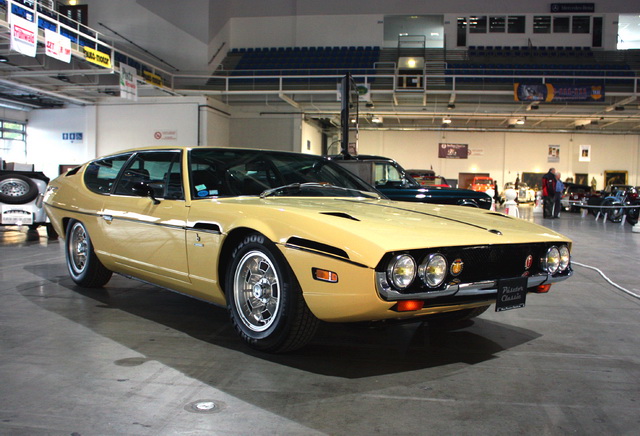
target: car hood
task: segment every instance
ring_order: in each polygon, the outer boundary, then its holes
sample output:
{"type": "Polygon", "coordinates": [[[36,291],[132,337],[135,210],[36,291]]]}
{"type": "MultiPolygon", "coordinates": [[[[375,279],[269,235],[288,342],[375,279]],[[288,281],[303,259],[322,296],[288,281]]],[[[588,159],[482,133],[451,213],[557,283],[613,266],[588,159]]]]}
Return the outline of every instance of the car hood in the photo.
{"type": "Polygon", "coordinates": [[[524,220],[477,208],[391,201],[387,200],[367,200],[344,198],[271,197],[264,199],[253,198],[228,200],[220,203],[232,203],[241,202],[246,206],[255,206],[258,213],[266,218],[265,213],[272,216],[266,221],[273,222],[272,226],[280,229],[272,236],[284,244],[289,236],[295,236],[339,247],[347,252],[352,251],[350,258],[369,264],[379,258],[381,252],[416,249],[428,247],[526,243],[555,241],[571,243],[569,239],[547,228],[524,220]]]}

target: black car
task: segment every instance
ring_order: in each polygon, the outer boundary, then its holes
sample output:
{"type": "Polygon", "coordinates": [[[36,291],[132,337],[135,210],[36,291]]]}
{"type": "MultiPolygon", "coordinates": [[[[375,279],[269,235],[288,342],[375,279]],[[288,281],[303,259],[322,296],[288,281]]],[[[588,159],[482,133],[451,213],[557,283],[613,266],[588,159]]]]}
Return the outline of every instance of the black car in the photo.
{"type": "Polygon", "coordinates": [[[431,203],[479,207],[487,210],[491,208],[492,201],[490,196],[484,193],[466,189],[423,186],[416,182],[395,160],[385,157],[370,155],[345,156],[341,155],[335,155],[330,158],[351,171],[367,182],[375,186],[377,190],[392,200],[431,203]]]}

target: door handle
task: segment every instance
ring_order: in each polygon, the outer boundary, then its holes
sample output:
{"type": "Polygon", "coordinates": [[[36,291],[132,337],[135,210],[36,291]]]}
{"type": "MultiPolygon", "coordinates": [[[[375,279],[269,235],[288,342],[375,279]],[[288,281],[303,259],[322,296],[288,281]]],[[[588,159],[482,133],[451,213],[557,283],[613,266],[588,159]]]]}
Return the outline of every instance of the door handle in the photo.
{"type": "Polygon", "coordinates": [[[102,215],[102,217],[105,221],[110,222],[112,222],[113,218],[112,215],[102,215]]]}

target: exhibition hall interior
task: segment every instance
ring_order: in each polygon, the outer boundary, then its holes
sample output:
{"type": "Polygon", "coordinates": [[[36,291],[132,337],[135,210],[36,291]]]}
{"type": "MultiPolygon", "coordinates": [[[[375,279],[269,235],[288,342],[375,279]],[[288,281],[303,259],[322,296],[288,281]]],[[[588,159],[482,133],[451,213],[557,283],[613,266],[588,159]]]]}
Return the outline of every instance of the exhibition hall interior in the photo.
{"type": "Polygon", "coordinates": [[[0,387],[0,434],[13,435],[449,435],[635,435],[640,427],[640,287],[636,275],[640,259],[640,4],[619,0],[587,2],[457,1],[165,0],[0,0],[0,387]]]}

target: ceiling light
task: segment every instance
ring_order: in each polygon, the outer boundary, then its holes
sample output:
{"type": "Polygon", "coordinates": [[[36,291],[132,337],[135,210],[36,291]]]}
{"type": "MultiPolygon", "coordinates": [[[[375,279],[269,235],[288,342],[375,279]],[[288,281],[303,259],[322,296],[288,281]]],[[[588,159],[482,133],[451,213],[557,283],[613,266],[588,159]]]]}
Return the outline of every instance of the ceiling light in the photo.
{"type": "Polygon", "coordinates": [[[383,122],[383,118],[380,116],[374,115],[371,120],[374,123],[381,123],[383,122]]]}
{"type": "Polygon", "coordinates": [[[443,124],[449,124],[453,121],[449,118],[443,118],[442,121],[443,124]]]}
{"type": "Polygon", "coordinates": [[[525,124],[525,120],[523,119],[518,119],[516,122],[516,124],[521,125],[525,124]]]}
{"type": "Polygon", "coordinates": [[[9,61],[9,59],[5,56],[0,56],[0,62],[5,63],[9,61]]]}

